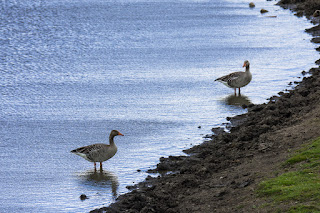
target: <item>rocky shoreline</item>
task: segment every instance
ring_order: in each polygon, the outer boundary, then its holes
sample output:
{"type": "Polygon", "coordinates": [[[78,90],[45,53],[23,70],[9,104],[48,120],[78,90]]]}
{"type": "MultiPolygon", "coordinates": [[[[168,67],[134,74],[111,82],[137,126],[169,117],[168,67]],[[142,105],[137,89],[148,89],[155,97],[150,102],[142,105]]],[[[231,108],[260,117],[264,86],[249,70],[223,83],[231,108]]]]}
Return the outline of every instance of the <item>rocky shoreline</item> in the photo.
{"type": "MultiPolygon", "coordinates": [[[[266,202],[266,201],[256,195],[255,190],[257,186],[263,179],[275,176],[275,167],[289,156],[291,151],[296,149],[309,140],[320,135],[320,69],[318,65],[308,71],[302,71],[303,78],[293,90],[286,92],[280,92],[278,96],[273,97],[265,104],[248,106],[248,113],[230,118],[230,122],[234,124],[229,133],[223,132],[218,130],[211,140],[185,151],[190,156],[171,156],[167,158],[161,158],[155,170],[149,172],[167,173],[165,175],[154,178],[150,176],[143,182],[132,187],[132,191],[118,197],[117,201],[108,207],[93,210],[90,212],[169,212],[257,212],[256,208],[266,202]]],[[[285,8],[290,8],[299,16],[304,15],[310,18],[316,9],[320,9],[320,0],[299,1],[291,0],[282,0],[278,4],[285,8]]],[[[306,31],[313,36],[312,42],[320,44],[320,24],[306,31]]],[[[259,212],[267,212],[271,210],[267,208],[259,209],[259,212]]],[[[319,23],[319,18],[312,18],[312,23],[319,23]]],[[[315,63],[320,64],[319,60],[315,63]]]]}

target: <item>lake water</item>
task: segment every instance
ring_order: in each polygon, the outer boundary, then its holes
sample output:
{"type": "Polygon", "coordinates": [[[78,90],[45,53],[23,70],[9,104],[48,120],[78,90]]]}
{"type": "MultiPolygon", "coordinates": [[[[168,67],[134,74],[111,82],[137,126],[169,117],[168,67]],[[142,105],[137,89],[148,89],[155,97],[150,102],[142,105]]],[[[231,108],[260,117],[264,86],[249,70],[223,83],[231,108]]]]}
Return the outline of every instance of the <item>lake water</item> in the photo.
{"type": "Polygon", "coordinates": [[[126,186],[144,180],[147,170],[154,167],[162,156],[182,154],[182,150],[204,141],[203,136],[211,133],[211,128],[226,122],[224,118],[246,112],[238,103],[263,103],[268,98],[287,88],[289,82],[299,80],[301,71],[310,68],[318,57],[308,34],[304,33],[304,29],[311,26],[306,19],[294,17],[291,12],[274,6],[275,2],[257,1],[254,10],[248,7],[249,1],[227,0],[185,0],[175,1],[113,0],[42,0],[2,0],[0,15],[0,178],[0,212],[85,212],[110,204],[120,194],[127,192],[126,186]],[[73,149],[95,143],[106,142],[111,129],[118,129],[126,137],[115,137],[119,152],[112,159],[104,163],[104,173],[94,173],[93,164],[69,152],[73,149]],[[241,71],[244,60],[250,60],[253,79],[248,86],[242,89],[242,97],[237,99],[233,95],[233,90],[213,80],[218,77],[234,71],[241,71]],[[259,12],[262,7],[271,11],[263,16],[259,12]],[[82,201],[78,198],[84,193],[90,198],[82,201]]]}

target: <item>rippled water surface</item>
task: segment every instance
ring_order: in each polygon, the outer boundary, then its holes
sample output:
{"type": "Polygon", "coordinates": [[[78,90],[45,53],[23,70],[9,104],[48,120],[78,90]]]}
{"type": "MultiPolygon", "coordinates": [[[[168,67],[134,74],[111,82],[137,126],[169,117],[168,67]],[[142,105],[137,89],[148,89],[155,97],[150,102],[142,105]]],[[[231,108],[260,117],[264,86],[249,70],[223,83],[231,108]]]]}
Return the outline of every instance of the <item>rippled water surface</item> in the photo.
{"type": "Polygon", "coordinates": [[[274,6],[274,2],[257,1],[255,9],[249,9],[247,1],[206,0],[202,1],[183,0],[179,1],[142,1],[63,0],[41,1],[22,0],[10,1],[5,0],[1,2],[0,21],[0,172],[0,212],[85,212],[111,203],[119,194],[127,192],[126,186],[143,180],[147,175],[146,171],[156,165],[160,156],[181,154],[182,150],[202,142],[204,135],[211,133],[211,128],[222,124],[226,117],[246,112],[238,103],[264,103],[267,98],[288,87],[288,82],[298,80],[301,71],[311,67],[318,56],[303,29],[312,26],[304,19],[295,17],[290,12],[274,6]],[[105,164],[103,173],[94,173],[93,164],[71,153],[72,149],[94,143],[106,142],[111,129],[117,129],[126,137],[115,137],[119,152],[105,164]],[[233,97],[233,90],[213,81],[218,77],[230,72],[243,70],[242,65],[247,58],[251,62],[252,82],[242,90],[243,97],[233,97]],[[258,12],[262,7],[270,11],[266,16],[258,12]],[[84,193],[90,198],[82,201],[78,198],[84,193]]]}

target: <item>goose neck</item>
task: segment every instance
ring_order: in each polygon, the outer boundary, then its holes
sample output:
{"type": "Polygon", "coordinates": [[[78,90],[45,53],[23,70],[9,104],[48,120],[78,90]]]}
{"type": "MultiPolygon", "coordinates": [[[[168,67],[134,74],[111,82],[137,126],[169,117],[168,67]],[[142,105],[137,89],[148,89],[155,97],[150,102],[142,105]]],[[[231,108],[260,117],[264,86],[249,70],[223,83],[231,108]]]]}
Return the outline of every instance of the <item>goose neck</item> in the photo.
{"type": "Polygon", "coordinates": [[[109,144],[113,146],[115,145],[114,141],[114,137],[115,136],[111,135],[109,137],[109,144]]]}
{"type": "Polygon", "coordinates": [[[245,72],[246,70],[246,72],[250,72],[250,65],[247,65],[246,68],[245,72]]]}

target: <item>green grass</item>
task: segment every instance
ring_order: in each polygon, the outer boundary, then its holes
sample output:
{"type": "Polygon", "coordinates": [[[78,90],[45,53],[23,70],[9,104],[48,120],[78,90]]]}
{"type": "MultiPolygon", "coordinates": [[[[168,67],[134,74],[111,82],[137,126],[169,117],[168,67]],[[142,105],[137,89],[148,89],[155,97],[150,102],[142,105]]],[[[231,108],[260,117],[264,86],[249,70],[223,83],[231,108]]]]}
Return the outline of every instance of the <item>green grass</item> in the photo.
{"type": "Polygon", "coordinates": [[[285,212],[320,212],[320,137],[308,145],[298,151],[284,163],[286,170],[293,170],[281,174],[274,178],[264,181],[260,183],[257,191],[260,196],[268,198],[272,201],[271,205],[276,206],[286,206],[285,212]]]}
{"type": "Polygon", "coordinates": [[[291,165],[305,161],[307,163],[312,161],[314,163],[318,163],[319,165],[320,155],[320,138],[318,138],[309,145],[308,145],[300,150],[298,152],[285,162],[286,165],[291,165]]]}

